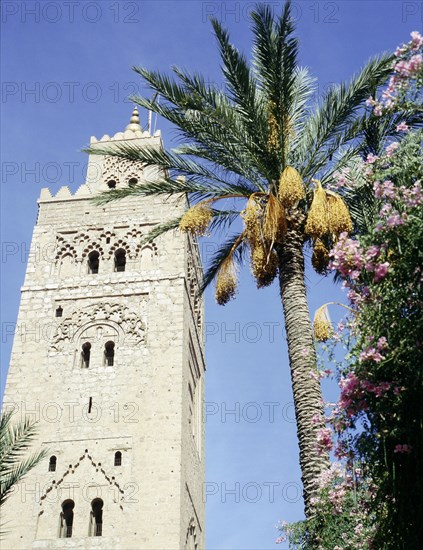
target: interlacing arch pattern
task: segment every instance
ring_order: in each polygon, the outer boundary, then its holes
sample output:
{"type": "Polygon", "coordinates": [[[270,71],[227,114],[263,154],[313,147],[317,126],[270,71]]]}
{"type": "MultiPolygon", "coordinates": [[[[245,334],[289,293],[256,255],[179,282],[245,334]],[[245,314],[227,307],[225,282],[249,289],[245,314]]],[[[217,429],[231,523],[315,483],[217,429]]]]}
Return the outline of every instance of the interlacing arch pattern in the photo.
{"type": "Polygon", "coordinates": [[[150,250],[152,257],[158,256],[158,249],[156,243],[152,242],[146,243],[143,242],[145,234],[141,228],[137,227],[133,227],[124,233],[119,235],[112,229],[103,230],[91,229],[75,233],[73,236],[60,234],[56,238],[56,251],[55,260],[59,265],[62,258],[66,256],[70,256],[75,260],[83,261],[93,252],[98,252],[100,260],[113,258],[114,254],[120,249],[125,251],[128,258],[134,260],[141,257],[143,250],[150,250]]]}
{"type": "Polygon", "coordinates": [[[111,181],[115,181],[117,186],[128,185],[130,181],[136,179],[138,181],[145,166],[141,163],[118,159],[115,157],[109,156],[105,156],[103,167],[102,179],[104,183],[111,181]]]}
{"type": "Polygon", "coordinates": [[[60,261],[63,257],[67,256],[71,256],[74,260],[77,256],[77,252],[75,248],[70,244],[63,241],[62,245],[57,251],[55,258],[56,261],[60,261]]]}
{"type": "Polygon", "coordinates": [[[116,241],[115,241],[111,248],[110,248],[108,253],[109,257],[113,257],[117,250],[124,250],[126,253],[127,257],[131,259],[135,258],[134,250],[132,248],[127,242],[121,239],[120,239],[116,241]]]}
{"type": "Polygon", "coordinates": [[[136,250],[136,257],[137,257],[142,254],[143,250],[150,250],[152,255],[152,257],[154,257],[158,255],[158,250],[157,245],[153,242],[149,242],[151,243],[137,245],[136,250]]]}
{"type": "Polygon", "coordinates": [[[104,251],[99,242],[93,242],[88,245],[83,251],[81,257],[85,258],[90,255],[91,252],[98,252],[100,258],[103,259],[104,257],[104,251]]]}

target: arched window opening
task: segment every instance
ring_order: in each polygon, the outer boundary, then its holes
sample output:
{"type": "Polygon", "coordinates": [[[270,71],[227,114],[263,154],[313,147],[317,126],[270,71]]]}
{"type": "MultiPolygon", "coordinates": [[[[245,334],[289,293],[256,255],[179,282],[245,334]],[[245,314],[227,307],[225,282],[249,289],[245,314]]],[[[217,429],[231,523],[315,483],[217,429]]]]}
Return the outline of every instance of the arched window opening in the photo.
{"type": "Polygon", "coordinates": [[[57,457],[53,455],[53,456],[50,457],[49,462],[49,466],[48,471],[51,472],[55,472],[56,470],[57,461],[57,457]]]}
{"type": "Polygon", "coordinates": [[[115,272],[123,272],[125,271],[126,261],[126,251],[122,249],[120,249],[115,252],[115,272]]]}
{"type": "Polygon", "coordinates": [[[88,273],[93,274],[98,274],[99,270],[99,260],[100,256],[98,251],[93,251],[89,254],[88,259],[88,273]]]}
{"type": "Polygon", "coordinates": [[[128,185],[129,187],[133,187],[137,185],[138,181],[138,179],[134,177],[130,179],[129,178],[128,185]]]}
{"type": "Polygon", "coordinates": [[[55,315],[57,317],[62,317],[63,313],[63,309],[60,305],[56,310],[55,315]]]}
{"type": "Polygon", "coordinates": [[[115,346],[114,342],[110,342],[105,343],[104,354],[104,362],[105,366],[112,366],[114,365],[114,361],[115,349],[114,351],[115,346]]]}
{"type": "Polygon", "coordinates": [[[88,341],[82,345],[81,358],[81,364],[82,368],[89,368],[90,361],[91,345],[88,341]]]}
{"type": "Polygon", "coordinates": [[[115,180],[110,180],[107,182],[107,186],[108,184],[109,189],[115,189],[117,184],[115,180]]]}
{"type": "Polygon", "coordinates": [[[72,537],[72,532],[74,512],[73,512],[75,504],[73,500],[67,499],[62,504],[62,511],[60,517],[60,538],[68,538],[72,537]]]}
{"type": "Polygon", "coordinates": [[[117,451],[114,456],[114,466],[121,466],[122,464],[122,453],[119,451],[117,451]]]}
{"type": "Polygon", "coordinates": [[[103,512],[103,499],[97,498],[92,501],[91,506],[92,510],[91,511],[90,532],[90,536],[102,536],[103,512]]]}

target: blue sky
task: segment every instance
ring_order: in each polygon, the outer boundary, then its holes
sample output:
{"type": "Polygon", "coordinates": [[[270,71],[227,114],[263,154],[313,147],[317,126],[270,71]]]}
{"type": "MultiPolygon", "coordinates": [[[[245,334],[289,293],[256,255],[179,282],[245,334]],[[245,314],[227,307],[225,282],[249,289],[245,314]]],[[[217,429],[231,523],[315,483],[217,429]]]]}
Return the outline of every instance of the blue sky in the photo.
{"type": "MultiPolygon", "coordinates": [[[[16,319],[22,285],[40,188],[48,186],[54,192],[66,184],[74,191],[85,179],[86,155],[80,152],[92,135],[99,137],[122,130],[129,120],[131,108],[126,96],[143,91],[140,80],[131,70],[133,64],[166,71],[173,65],[202,72],[213,82],[221,83],[217,50],[207,16],[212,13],[228,27],[236,46],[248,53],[251,45],[248,18],[253,2],[150,1],[130,2],[20,2],[2,1],[2,99],[1,264],[2,358],[1,387],[3,391],[12,340],[7,331],[16,319]]],[[[280,301],[276,285],[257,292],[247,269],[242,274],[238,299],[224,308],[218,308],[210,291],[206,296],[206,335],[207,379],[206,394],[207,466],[207,549],[274,549],[275,523],[278,519],[294,520],[301,517],[300,477],[287,356],[280,301]]],[[[392,49],[408,39],[410,31],[422,29],[423,3],[403,1],[294,1],[293,7],[300,39],[300,60],[319,80],[320,91],[330,83],[347,79],[373,54],[392,49]]],[[[309,304],[312,312],[325,301],[342,298],[339,288],[308,271],[309,304]]],[[[171,146],[176,134],[162,120],[156,120],[167,146],[171,146]]],[[[283,2],[270,2],[278,12],[283,2]]],[[[146,125],[146,113],[142,113],[142,123],[146,125]]],[[[334,388],[328,387],[330,398],[334,388]]]]}

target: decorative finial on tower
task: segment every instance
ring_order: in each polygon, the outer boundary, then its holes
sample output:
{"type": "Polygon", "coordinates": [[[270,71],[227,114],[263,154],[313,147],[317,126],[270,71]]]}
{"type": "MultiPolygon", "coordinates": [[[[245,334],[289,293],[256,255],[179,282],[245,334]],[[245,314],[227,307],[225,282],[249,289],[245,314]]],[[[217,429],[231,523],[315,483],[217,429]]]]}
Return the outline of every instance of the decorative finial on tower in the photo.
{"type": "Polygon", "coordinates": [[[139,115],[137,107],[135,107],[133,111],[130,119],[130,123],[126,126],[125,131],[131,131],[135,132],[138,131],[142,131],[142,129],[140,123],[139,115]]]}

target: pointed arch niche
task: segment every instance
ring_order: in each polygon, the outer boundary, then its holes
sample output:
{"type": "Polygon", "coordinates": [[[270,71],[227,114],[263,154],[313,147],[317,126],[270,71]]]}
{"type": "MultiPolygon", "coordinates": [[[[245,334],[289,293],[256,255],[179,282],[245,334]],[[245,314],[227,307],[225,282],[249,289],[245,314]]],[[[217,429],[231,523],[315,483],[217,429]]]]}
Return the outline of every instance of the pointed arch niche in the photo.
{"type": "Polygon", "coordinates": [[[60,278],[65,278],[75,276],[75,259],[72,253],[67,253],[60,258],[59,269],[59,274],[60,278]]]}
{"type": "Polygon", "coordinates": [[[154,268],[154,266],[157,255],[157,247],[155,243],[148,243],[141,248],[140,255],[140,264],[141,270],[154,268]]]}
{"type": "Polygon", "coordinates": [[[79,368],[91,370],[100,368],[115,367],[119,364],[119,341],[123,341],[124,336],[121,329],[118,324],[112,321],[103,322],[99,321],[84,325],[75,335],[75,340],[76,344],[75,355],[74,368],[79,368]],[[83,352],[89,347],[89,358],[88,365],[83,352]]]}

